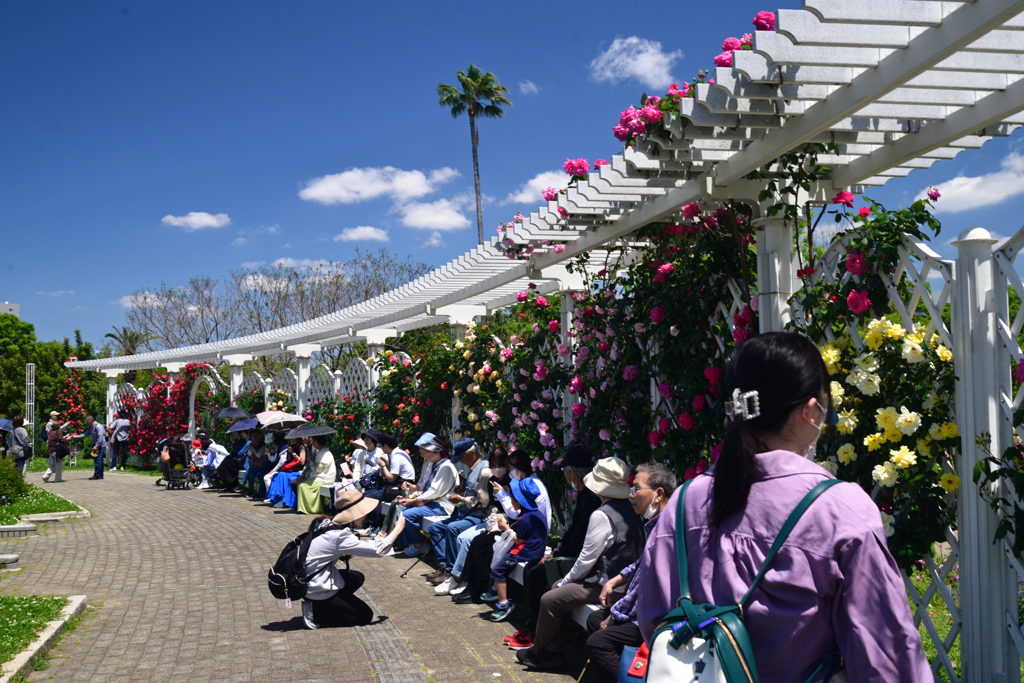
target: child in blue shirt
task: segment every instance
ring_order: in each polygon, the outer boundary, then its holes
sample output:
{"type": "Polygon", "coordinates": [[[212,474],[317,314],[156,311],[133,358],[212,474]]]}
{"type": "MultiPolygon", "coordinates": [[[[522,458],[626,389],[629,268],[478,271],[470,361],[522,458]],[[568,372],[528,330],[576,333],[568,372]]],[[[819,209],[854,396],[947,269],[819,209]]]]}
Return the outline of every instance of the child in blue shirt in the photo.
{"type": "MultiPolygon", "coordinates": [[[[511,499],[513,507],[521,513],[515,530],[516,536],[511,549],[492,568],[491,577],[494,582],[494,594],[482,596],[485,601],[498,600],[490,619],[496,622],[504,620],[514,610],[514,604],[507,597],[507,578],[518,562],[531,562],[541,559],[544,555],[547,537],[547,527],[545,518],[538,510],[537,499],[541,494],[540,488],[534,479],[511,480],[511,499]]],[[[503,533],[510,527],[503,519],[497,523],[499,530],[503,533]]]]}

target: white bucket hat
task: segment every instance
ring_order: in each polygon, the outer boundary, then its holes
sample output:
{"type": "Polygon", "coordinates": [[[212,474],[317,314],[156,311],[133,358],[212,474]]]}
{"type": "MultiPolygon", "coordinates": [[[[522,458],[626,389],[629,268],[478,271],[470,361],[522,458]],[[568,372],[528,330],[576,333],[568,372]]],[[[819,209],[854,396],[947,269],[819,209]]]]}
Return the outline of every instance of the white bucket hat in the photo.
{"type": "Polygon", "coordinates": [[[629,495],[628,476],[628,468],[624,461],[616,457],[610,457],[598,460],[593,470],[584,477],[585,486],[596,494],[607,498],[620,499],[627,499],[629,495]]]}

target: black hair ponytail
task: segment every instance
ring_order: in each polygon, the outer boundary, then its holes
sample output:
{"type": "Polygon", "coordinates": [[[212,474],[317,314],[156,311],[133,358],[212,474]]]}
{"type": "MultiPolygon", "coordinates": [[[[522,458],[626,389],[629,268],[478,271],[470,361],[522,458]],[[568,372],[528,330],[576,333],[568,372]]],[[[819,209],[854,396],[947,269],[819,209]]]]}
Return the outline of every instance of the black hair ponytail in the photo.
{"type": "Polygon", "coordinates": [[[787,423],[792,412],[812,398],[830,397],[828,372],[816,346],[806,337],[796,333],[772,332],[756,336],[739,345],[733,353],[726,371],[727,400],[731,400],[733,391],[738,388],[741,393],[757,390],[760,416],[747,420],[737,414],[728,429],[721,452],[715,464],[711,524],[717,526],[728,517],[744,508],[757,473],[756,454],[766,450],[762,436],[779,434],[787,423]]]}

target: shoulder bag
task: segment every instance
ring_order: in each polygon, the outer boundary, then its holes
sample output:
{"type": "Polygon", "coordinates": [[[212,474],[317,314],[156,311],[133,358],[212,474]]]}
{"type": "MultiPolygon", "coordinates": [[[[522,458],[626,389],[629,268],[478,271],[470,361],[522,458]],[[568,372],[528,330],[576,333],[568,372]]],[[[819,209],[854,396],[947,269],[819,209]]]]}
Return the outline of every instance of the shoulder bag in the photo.
{"type": "MultiPolygon", "coordinates": [[[[789,516],[770,549],[757,575],[739,604],[722,606],[710,604],[694,604],[690,592],[685,534],[685,493],[692,480],[686,482],[678,498],[675,530],[679,580],[679,597],[676,608],[668,613],[653,635],[647,667],[647,681],[654,683],[673,681],[703,681],[718,683],[757,683],[758,679],[750,640],[744,624],[744,611],[756,587],[767,571],[773,559],[802,515],[818,496],[830,487],[843,482],[836,479],[829,479],[818,484],[805,496],[789,516]]],[[[841,664],[841,657],[837,654],[820,663],[807,680],[812,681],[824,672],[822,681],[836,683],[845,680],[845,673],[835,675],[841,664]]]]}

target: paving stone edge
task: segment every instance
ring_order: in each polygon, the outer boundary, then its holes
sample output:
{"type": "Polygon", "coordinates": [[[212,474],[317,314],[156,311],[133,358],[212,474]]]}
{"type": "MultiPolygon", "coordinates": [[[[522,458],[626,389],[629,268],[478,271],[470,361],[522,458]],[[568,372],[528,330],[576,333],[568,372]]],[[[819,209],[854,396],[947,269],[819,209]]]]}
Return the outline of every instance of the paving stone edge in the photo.
{"type": "Polygon", "coordinates": [[[53,642],[63,631],[67,621],[81,614],[87,605],[87,596],[83,595],[69,596],[69,603],[58,618],[50,622],[31,645],[11,660],[4,664],[0,672],[0,683],[7,683],[18,673],[30,670],[32,659],[42,652],[49,649],[53,642]]]}

